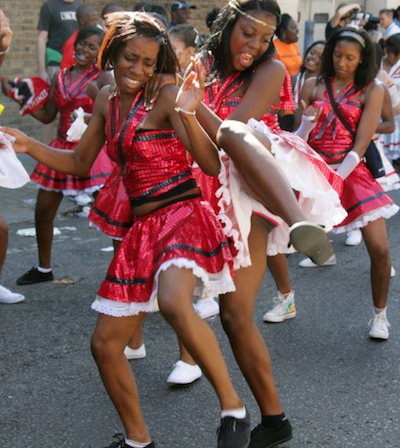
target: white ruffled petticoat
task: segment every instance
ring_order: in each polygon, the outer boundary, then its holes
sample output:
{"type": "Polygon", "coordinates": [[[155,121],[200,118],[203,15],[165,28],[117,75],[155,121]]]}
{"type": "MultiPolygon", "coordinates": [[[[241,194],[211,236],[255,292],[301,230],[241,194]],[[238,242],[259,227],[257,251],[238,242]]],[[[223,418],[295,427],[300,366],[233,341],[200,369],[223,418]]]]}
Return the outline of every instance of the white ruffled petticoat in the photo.
{"type": "MultiPolygon", "coordinates": [[[[274,221],[277,225],[269,234],[267,255],[271,256],[280,253],[294,253],[293,247],[288,247],[289,241],[289,227],[281,218],[274,215],[246,192],[244,182],[234,164],[224,151],[220,151],[221,167],[219,178],[222,187],[215,193],[219,199],[220,212],[218,217],[224,225],[224,231],[227,236],[232,238],[238,253],[234,262],[234,270],[251,265],[248,242],[251,225],[251,216],[253,212],[265,215],[270,221],[274,221]]],[[[311,222],[324,226],[327,232],[340,223],[348,214],[341,205],[339,196],[316,166],[308,159],[306,155],[289,144],[278,135],[272,132],[265,123],[250,118],[248,123],[250,127],[266,136],[271,141],[271,151],[286,176],[291,188],[299,193],[299,204],[307,219],[311,222]]]]}
{"type": "Polygon", "coordinates": [[[161,265],[155,274],[152,293],[149,300],[145,302],[119,302],[115,300],[107,299],[98,295],[92,304],[91,308],[97,312],[115,317],[127,317],[139,314],[141,312],[149,313],[159,311],[159,306],[157,296],[159,277],[160,273],[166,270],[172,266],[191,270],[197,279],[194,295],[201,298],[212,297],[235,291],[235,287],[233,279],[231,275],[229,265],[225,263],[222,270],[217,273],[210,273],[203,269],[193,260],[185,258],[176,258],[167,261],[161,265]]]}

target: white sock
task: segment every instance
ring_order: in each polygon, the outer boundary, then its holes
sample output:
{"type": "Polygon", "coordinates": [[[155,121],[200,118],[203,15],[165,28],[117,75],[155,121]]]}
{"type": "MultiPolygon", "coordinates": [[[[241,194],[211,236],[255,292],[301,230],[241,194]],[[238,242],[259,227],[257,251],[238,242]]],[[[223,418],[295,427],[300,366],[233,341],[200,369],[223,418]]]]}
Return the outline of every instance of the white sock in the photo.
{"type": "Polygon", "coordinates": [[[378,308],[374,306],[374,311],[376,315],[379,314],[383,314],[385,317],[386,319],[387,315],[387,307],[382,308],[378,308]]]}
{"type": "Polygon", "coordinates": [[[129,446],[133,448],[144,448],[151,444],[153,442],[149,442],[143,443],[137,442],[129,439],[125,439],[125,443],[129,446]]]}
{"type": "Polygon", "coordinates": [[[52,271],[52,268],[43,268],[39,266],[38,266],[37,270],[42,273],[48,273],[52,271]]]}
{"type": "Polygon", "coordinates": [[[221,413],[221,418],[223,418],[229,416],[236,417],[234,418],[240,419],[244,419],[246,415],[246,408],[244,407],[242,408],[234,409],[222,410],[221,413]]]}
{"type": "Polygon", "coordinates": [[[281,296],[285,299],[289,298],[288,297],[292,292],[292,290],[291,290],[287,293],[283,294],[280,292],[279,292],[281,296]]]}

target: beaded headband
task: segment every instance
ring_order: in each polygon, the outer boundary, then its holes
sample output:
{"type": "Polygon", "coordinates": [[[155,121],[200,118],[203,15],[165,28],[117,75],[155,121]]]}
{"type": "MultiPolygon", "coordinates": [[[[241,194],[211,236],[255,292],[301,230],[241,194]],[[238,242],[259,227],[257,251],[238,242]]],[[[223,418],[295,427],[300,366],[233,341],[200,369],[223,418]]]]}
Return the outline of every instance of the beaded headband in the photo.
{"type": "Polygon", "coordinates": [[[240,6],[236,0],[230,0],[229,2],[229,6],[238,12],[243,16],[265,27],[275,31],[276,27],[268,23],[258,19],[240,9],[240,6]]]}
{"type": "Polygon", "coordinates": [[[366,46],[365,39],[354,31],[346,30],[341,32],[340,31],[339,37],[350,37],[358,41],[363,48],[367,47],[366,46]]]}

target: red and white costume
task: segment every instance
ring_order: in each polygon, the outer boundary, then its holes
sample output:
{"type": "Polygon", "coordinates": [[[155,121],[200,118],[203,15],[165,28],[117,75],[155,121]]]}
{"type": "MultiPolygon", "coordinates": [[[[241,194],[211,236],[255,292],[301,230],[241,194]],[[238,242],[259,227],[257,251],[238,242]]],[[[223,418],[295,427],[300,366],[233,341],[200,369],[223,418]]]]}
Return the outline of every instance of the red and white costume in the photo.
{"type": "MultiPolygon", "coordinates": [[[[395,125],[395,131],[390,134],[384,134],[380,135],[380,140],[383,145],[384,150],[386,155],[389,160],[395,160],[400,158],[400,113],[394,117],[395,125]]],[[[391,97],[392,103],[392,107],[396,107],[398,105],[400,97],[400,60],[389,70],[389,76],[393,79],[393,84],[390,86],[388,86],[391,97]]]]}
{"type": "MultiPolygon", "coordinates": [[[[86,113],[92,113],[93,101],[86,95],[86,87],[88,83],[96,79],[100,72],[95,66],[91,66],[71,84],[71,68],[60,70],[58,77],[58,90],[54,90],[54,97],[57,108],[60,112],[60,120],[57,137],[50,145],[51,147],[66,150],[74,150],[78,142],[70,142],[66,140],[66,134],[71,125],[71,113],[76,109],[82,107],[86,113]]],[[[45,190],[61,192],[65,195],[76,195],[83,190],[89,194],[102,188],[112,169],[112,165],[103,148],[90,171],[85,177],[79,177],[58,172],[47,167],[40,163],[37,164],[31,176],[32,181],[36,183],[38,187],[45,190]]]]}
{"type": "MultiPolygon", "coordinates": [[[[291,187],[299,193],[299,202],[308,219],[313,222],[324,225],[328,230],[343,220],[346,214],[341,206],[338,194],[342,187],[342,180],[301,138],[280,129],[277,114],[279,108],[287,110],[296,106],[288,100],[286,92],[292,88],[287,80],[281,92],[281,105],[265,114],[260,122],[251,118],[247,125],[267,136],[271,143],[271,151],[285,173],[291,187]]],[[[293,252],[293,247],[288,248],[289,238],[289,228],[283,220],[274,214],[248,194],[245,184],[231,159],[222,150],[221,155],[222,166],[219,178],[220,188],[216,190],[217,203],[220,209],[218,216],[223,224],[225,233],[233,239],[237,254],[235,258],[235,269],[251,265],[248,244],[248,237],[251,226],[251,217],[253,213],[261,215],[275,227],[269,236],[268,247],[268,255],[293,252]]],[[[204,103],[222,119],[226,120],[242,99],[231,95],[246,81],[238,73],[234,73],[221,85],[216,81],[206,89],[204,103]]]]}
{"type": "MultiPolygon", "coordinates": [[[[192,270],[198,281],[194,294],[201,297],[214,296],[235,290],[232,275],[232,258],[227,240],[221,226],[210,205],[200,197],[191,197],[172,202],[144,216],[135,216],[133,224],[115,254],[92,308],[102,313],[118,317],[133,315],[141,311],[149,312],[158,310],[157,293],[159,273],[173,266],[192,270]]],[[[162,199],[166,199],[190,190],[197,186],[186,157],[186,149],[177,137],[173,130],[136,130],[137,120],[133,117],[145,113],[140,93],[136,98],[125,120],[115,134],[115,140],[119,142],[118,151],[124,184],[132,207],[162,199]]],[[[118,104],[118,98],[114,98],[115,108],[118,104]]]]}
{"type": "MultiPolygon", "coordinates": [[[[399,209],[393,202],[391,198],[385,193],[380,185],[373,177],[362,160],[343,182],[343,191],[340,197],[343,206],[348,214],[347,218],[334,229],[337,234],[364,227],[370,222],[380,218],[391,218],[399,209]]],[[[309,143],[331,167],[337,168],[342,160],[353,147],[353,138],[338,118],[332,108],[327,91],[324,96],[314,101],[313,106],[322,110],[321,115],[309,138],[309,143]]],[[[340,111],[354,131],[356,133],[362,113],[362,105],[356,98],[361,92],[355,90],[353,82],[336,99],[340,111]]]]}

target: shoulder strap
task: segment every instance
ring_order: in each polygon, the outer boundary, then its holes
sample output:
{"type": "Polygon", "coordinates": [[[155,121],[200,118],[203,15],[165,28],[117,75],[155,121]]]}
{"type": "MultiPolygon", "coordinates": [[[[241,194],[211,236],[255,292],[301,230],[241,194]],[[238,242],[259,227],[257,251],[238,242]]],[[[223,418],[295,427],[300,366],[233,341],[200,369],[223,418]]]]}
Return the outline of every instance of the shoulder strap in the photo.
{"type": "Polygon", "coordinates": [[[356,135],[356,134],[353,130],[349,124],[344,118],[342,115],[334,98],[333,95],[329,80],[325,79],[326,90],[327,90],[331,104],[333,108],[336,115],[350,134],[351,134],[354,139],[356,135]]]}

